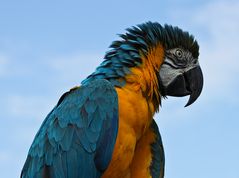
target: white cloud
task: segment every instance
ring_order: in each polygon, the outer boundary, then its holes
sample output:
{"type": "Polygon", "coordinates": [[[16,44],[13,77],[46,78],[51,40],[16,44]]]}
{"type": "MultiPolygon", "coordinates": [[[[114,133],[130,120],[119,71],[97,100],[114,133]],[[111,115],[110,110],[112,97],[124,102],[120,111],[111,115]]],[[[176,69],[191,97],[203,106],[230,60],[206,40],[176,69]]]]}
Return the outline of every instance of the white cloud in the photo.
{"type": "MultiPolygon", "coordinates": [[[[22,92],[18,93],[12,93],[3,97],[2,99],[2,103],[6,103],[2,106],[6,109],[7,116],[8,115],[15,120],[15,118],[29,120],[36,119],[41,122],[54,106],[61,95],[72,87],[76,85],[80,85],[81,80],[82,80],[94,71],[97,66],[99,65],[102,60],[100,55],[90,54],[86,54],[82,55],[76,54],[77,55],[71,54],[73,55],[59,57],[55,57],[47,59],[46,58],[41,60],[41,66],[46,69],[50,69],[51,72],[47,72],[52,76],[47,79],[47,75],[41,77],[46,79],[43,80],[50,82],[54,80],[55,85],[48,88],[48,92],[43,95],[40,90],[36,89],[35,93],[27,95],[26,92],[24,95],[22,92]],[[52,96],[49,99],[49,95],[52,96]],[[55,95],[52,94],[54,91],[55,95]]],[[[31,75],[27,75],[27,77],[31,77],[31,75]]],[[[31,82],[30,78],[28,82],[31,82]]],[[[35,68],[34,70],[39,70],[35,68]]]]}
{"type": "Polygon", "coordinates": [[[43,119],[46,115],[46,114],[50,112],[49,108],[53,108],[53,107],[56,102],[51,102],[51,99],[47,98],[40,97],[36,96],[27,96],[12,94],[12,95],[5,98],[6,110],[6,111],[11,117],[16,118],[16,117],[20,119],[36,119],[43,120],[43,119]]]}
{"type": "MultiPolygon", "coordinates": [[[[239,81],[238,77],[239,73],[239,57],[238,48],[239,34],[238,36],[239,28],[239,22],[238,24],[239,16],[239,2],[221,1],[216,1],[208,4],[194,13],[195,15],[191,17],[193,22],[196,26],[200,26],[207,34],[208,38],[203,38],[199,42],[201,47],[200,52],[200,58],[202,67],[204,72],[205,84],[204,90],[205,94],[208,99],[212,99],[212,96],[218,97],[218,94],[221,93],[222,97],[226,95],[230,91],[235,93],[235,86],[238,85],[239,81]],[[226,90],[227,92],[223,94],[226,90]]],[[[233,100],[236,98],[232,95],[230,99],[233,100]]]]}
{"type": "MultiPolygon", "coordinates": [[[[32,75],[36,72],[34,64],[34,62],[30,61],[31,60],[27,61],[26,59],[19,55],[15,56],[10,53],[6,52],[5,51],[2,55],[0,52],[0,77],[5,77],[14,79],[22,77],[23,78],[25,78],[32,75]],[[30,66],[32,67],[29,67],[30,66]]],[[[36,65],[35,63],[36,67],[40,67],[36,65]]]]}
{"type": "Polygon", "coordinates": [[[233,36],[238,33],[239,27],[238,20],[239,16],[239,12],[238,10],[239,6],[239,2],[235,2],[233,3],[229,1],[217,1],[215,2],[207,4],[203,9],[201,9],[196,14],[195,19],[200,23],[205,24],[205,28],[209,30],[211,34],[214,38],[215,44],[219,44],[220,45],[221,40],[225,40],[228,41],[228,39],[239,39],[239,35],[233,36]]]}
{"type": "Polygon", "coordinates": [[[103,53],[102,55],[94,54],[73,54],[69,56],[57,56],[55,57],[51,60],[46,60],[48,65],[59,74],[62,79],[69,79],[76,78],[77,80],[82,79],[83,79],[92,73],[95,69],[101,62],[103,57],[103,53]]]}
{"type": "Polygon", "coordinates": [[[7,72],[8,65],[8,61],[9,62],[7,57],[1,54],[0,55],[0,77],[5,76],[7,72]]]}
{"type": "Polygon", "coordinates": [[[7,152],[0,151],[0,164],[4,164],[2,163],[6,164],[4,163],[9,162],[9,160],[12,160],[11,155],[7,152]]]}

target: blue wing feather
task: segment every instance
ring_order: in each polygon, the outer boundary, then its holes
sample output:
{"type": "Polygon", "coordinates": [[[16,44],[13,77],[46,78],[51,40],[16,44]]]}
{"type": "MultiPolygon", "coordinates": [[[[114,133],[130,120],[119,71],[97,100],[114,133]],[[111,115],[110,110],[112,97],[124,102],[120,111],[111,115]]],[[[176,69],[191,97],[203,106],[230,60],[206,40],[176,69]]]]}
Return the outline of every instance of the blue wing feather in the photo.
{"type": "Polygon", "coordinates": [[[48,115],[44,121],[33,142],[29,151],[28,156],[22,171],[21,176],[23,178],[40,178],[44,177],[59,178],[79,178],[96,178],[100,177],[110,162],[118,131],[118,101],[117,94],[111,83],[106,80],[96,80],[85,84],[80,87],[68,92],[61,97],[57,105],[48,115]]]}
{"type": "Polygon", "coordinates": [[[155,121],[153,120],[151,124],[151,129],[154,133],[156,137],[155,141],[151,146],[152,160],[150,168],[150,171],[152,178],[163,178],[164,176],[165,158],[164,154],[164,150],[160,133],[157,125],[155,121]]]}

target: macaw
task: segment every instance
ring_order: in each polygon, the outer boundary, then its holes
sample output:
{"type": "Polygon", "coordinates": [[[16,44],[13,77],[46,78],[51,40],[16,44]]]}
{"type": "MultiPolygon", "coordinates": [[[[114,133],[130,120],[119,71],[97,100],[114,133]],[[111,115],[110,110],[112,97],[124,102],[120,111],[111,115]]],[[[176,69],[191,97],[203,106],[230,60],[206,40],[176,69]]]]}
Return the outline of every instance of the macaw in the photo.
{"type": "Polygon", "coordinates": [[[115,41],[110,45],[111,50],[106,53],[103,61],[94,72],[81,82],[80,86],[74,88],[62,95],[57,104],[44,120],[31,146],[25,163],[21,173],[21,178],[137,178],[163,178],[165,161],[163,145],[157,124],[153,118],[161,104],[161,99],[167,96],[190,96],[186,106],[192,104],[200,95],[203,85],[203,75],[198,61],[199,53],[199,45],[193,36],[177,27],[169,25],[161,25],[156,22],[147,22],[127,29],[125,34],[120,35],[120,40],[115,41]]]}

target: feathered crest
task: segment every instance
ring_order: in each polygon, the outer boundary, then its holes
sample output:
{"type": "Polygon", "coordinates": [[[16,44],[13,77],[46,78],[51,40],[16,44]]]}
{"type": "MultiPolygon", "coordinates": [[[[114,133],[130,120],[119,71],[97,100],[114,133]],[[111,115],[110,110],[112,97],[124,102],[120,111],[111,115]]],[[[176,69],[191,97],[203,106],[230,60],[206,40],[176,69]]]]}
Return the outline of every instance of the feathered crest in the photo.
{"type": "Polygon", "coordinates": [[[122,34],[119,36],[123,38],[123,40],[121,41],[114,41],[110,47],[114,48],[118,48],[119,47],[126,42],[134,47],[139,49],[143,52],[147,53],[147,51],[149,47],[153,47],[159,43],[161,43],[165,48],[166,49],[171,49],[177,47],[181,47],[185,49],[190,51],[192,53],[193,57],[198,58],[199,54],[199,46],[193,35],[190,35],[189,33],[182,30],[180,28],[171,26],[166,24],[163,26],[156,22],[148,22],[126,29],[126,34],[122,34]]]}
{"type": "Polygon", "coordinates": [[[169,49],[177,47],[181,47],[188,50],[192,53],[193,57],[198,58],[199,54],[199,46],[197,42],[193,36],[177,27],[174,27],[170,25],[165,25],[163,26],[156,22],[148,22],[126,29],[126,34],[120,34],[121,40],[113,41],[110,46],[111,50],[108,51],[105,55],[104,60],[94,73],[93,73],[86,79],[81,83],[85,83],[92,80],[97,79],[102,79],[102,78],[110,80],[114,85],[121,86],[125,84],[124,77],[130,73],[130,68],[132,67],[139,66],[142,62],[142,55],[148,56],[147,55],[150,49],[151,49],[160,43],[165,49],[169,49]],[[118,80],[120,77],[122,80],[118,80]]]}

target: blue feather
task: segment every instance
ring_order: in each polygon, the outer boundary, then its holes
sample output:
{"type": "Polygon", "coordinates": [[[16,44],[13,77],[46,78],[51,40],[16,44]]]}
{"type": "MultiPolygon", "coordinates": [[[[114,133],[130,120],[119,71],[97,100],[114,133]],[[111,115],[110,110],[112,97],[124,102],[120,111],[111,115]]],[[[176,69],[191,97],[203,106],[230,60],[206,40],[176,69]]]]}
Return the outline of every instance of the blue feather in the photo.
{"type": "Polygon", "coordinates": [[[117,94],[111,83],[105,80],[94,80],[94,81],[87,83],[82,86],[63,95],[52,112],[46,118],[37,134],[29,151],[29,154],[21,174],[21,178],[34,177],[48,175],[52,178],[69,178],[76,177],[83,178],[87,177],[92,178],[98,178],[103,174],[100,165],[104,165],[104,167],[108,164],[112,156],[114,146],[116,139],[118,124],[118,108],[117,94]],[[98,157],[104,156],[104,159],[98,159],[97,164],[95,161],[96,153],[98,157]],[[106,133],[111,128],[113,132],[106,133]],[[115,112],[114,118],[111,112],[115,112]],[[117,123],[117,124],[107,124],[105,123],[117,123]],[[100,150],[104,150],[108,152],[99,151],[100,150]],[[102,155],[98,153],[102,152],[102,155]]]}

